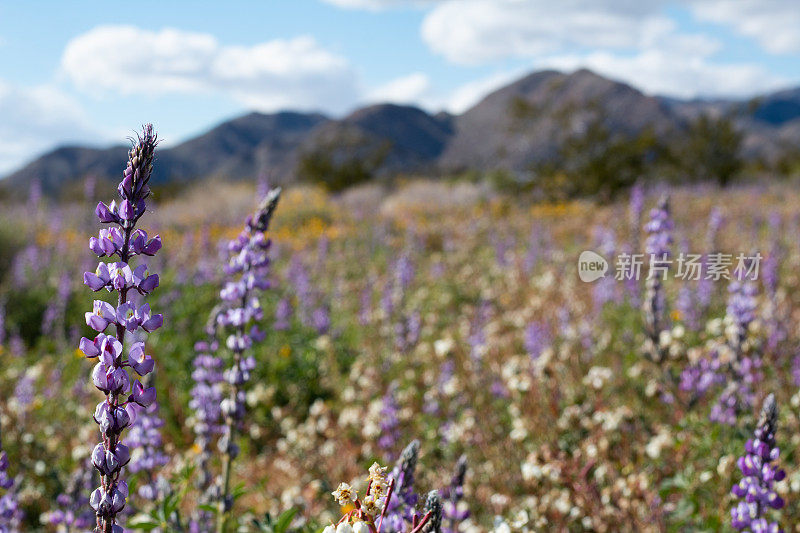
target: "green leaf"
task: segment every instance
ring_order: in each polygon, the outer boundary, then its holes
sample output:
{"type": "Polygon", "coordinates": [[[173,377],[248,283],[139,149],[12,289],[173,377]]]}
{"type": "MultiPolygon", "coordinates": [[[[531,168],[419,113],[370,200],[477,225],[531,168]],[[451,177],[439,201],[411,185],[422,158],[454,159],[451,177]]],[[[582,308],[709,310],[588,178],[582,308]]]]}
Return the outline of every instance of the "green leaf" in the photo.
{"type": "Polygon", "coordinates": [[[293,519],[298,512],[298,508],[291,508],[281,514],[276,521],[273,529],[275,533],[285,533],[288,529],[293,519]]]}

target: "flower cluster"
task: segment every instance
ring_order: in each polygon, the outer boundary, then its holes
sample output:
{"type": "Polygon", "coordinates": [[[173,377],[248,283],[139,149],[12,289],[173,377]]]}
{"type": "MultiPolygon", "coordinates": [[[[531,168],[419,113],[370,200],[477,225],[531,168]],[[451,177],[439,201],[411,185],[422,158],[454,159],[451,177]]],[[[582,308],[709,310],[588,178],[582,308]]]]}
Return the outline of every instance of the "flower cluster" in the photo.
{"type": "Polygon", "coordinates": [[[149,407],[145,408],[138,407],[138,412],[135,420],[131,427],[127,441],[131,451],[131,458],[129,469],[131,473],[143,473],[137,491],[139,497],[148,501],[156,501],[159,496],[159,477],[156,473],[159,469],[167,464],[168,458],[162,448],[161,428],[165,423],[158,415],[158,402],[153,402],[149,407]]]}
{"type": "Polygon", "coordinates": [[[646,256],[651,258],[650,273],[646,282],[646,289],[643,306],[646,330],[648,335],[647,354],[655,361],[660,361],[664,355],[658,347],[661,331],[665,329],[666,305],[663,284],[663,276],[670,263],[669,259],[671,251],[673,225],[670,214],[668,197],[663,197],[658,204],[650,213],[650,220],[646,223],[644,228],[647,235],[645,246],[646,256]]]}
{"type": "Polygon", "coordinates": [[[414,510],[418,502],[418,496],[414,490],[414,477],[419,455],[420,445],[419,440],[414,440],[405,448],[389,476],[395,488],[396,497],[387,503],[386,530],[391,533],[401,533],[404,529],[405,523],[413,522],[414,510]]]}
{"type": "Polygon", "coordinates": [[[0,489],[5,491],[0,498],[0,532],[17,531],[22,517],[22,512],[18,504],[15,491],[16,482],[8,473],[9,462],[8,457],[5,451],[0,450],[0,489]]]}
{"type": "Polygon", "coordinates": [[[123,430],[134,422],[136,415],[134,404],[146,408],[155,401],[155,388],[145,388],[139,380],[132,380],[127,367],[143,377],[154,369],[154,360],[146,353],[144,341],[132,343],[125,358],[124,344],[126,332],[133,333],[140,329],[150,333],[162,325],[162,315],[152,314],[148,304],[137,306],[131,299],[133,289],[141,295],[147,294],[158,286],[158,275],[149,273],[144,263],[132,269],[129,262],[136,255],[153,256],[161,247],[160,236],[149,239],[144,231],[135,229],[136,224],[146,211],[146,200],[150,194],[149,182],[153,166],[154,151],[158,142],[152,126],[147,124],[129,152],[129,160],[118,188],[120,203],[99,203],[95,211],[101,223],[114,224],[111,229],[101,231],[98,237],[90,239],[90,249],[100,257],[118,257],[118,261],[109,264],[101,262],[94,273],[84,273],[84,283],[96,292],[102,289],[118,292],[117,306],[101,300],[94,301],[93,311],[86,314],[86,324],[99,333],[94,339],[82,338],[79,347],[88,359],[99,359],[92,372],[92,382],[106,397],[95,409],[94,419],[100,428],[102,440],[93,450],[91,460],[101,477],[101,486],[92,492],[89,503],[96,513],[98,531],[105,533],[122,532],[122,527],[117,524],[117,516],[125,507],[128,494],[127,484],[121,477],[122,468],[131,460],[130,448],[121,441],[123,430]],[[114,328],[113,336],[104,333],[109,326],[114,328]]]}
{"type": "Polygon", "coordinates": [[[464,484],[467,468],[467,461],[466,456],[462,455],[456,464],[455,472],[448,487],[444,491],[443,496],[445,500],[443,510],[444,527],[441,529],[446,533],[456,533],[459,529],[459,524],[470,516],[469,510],[463,502],[464,492],[464,484]]]}
{"type": "Polygon", "coordinates": [[[732,487],[731,493],[740,500],[731,511],[732,525],[737,530],[750,530],[754,532],[777,532],[781,530],[776,522],[769,522],[765,516],[767,509],[781,509],[784,505],[783,499],[775,492],[774,483],[785,479],[785,472],[772,463],[778,459],[780,452],[775,439],[777,423],[777,409],[774,395],[770,394],[764,402],[758,424],[754,433],[755,438],[747,441],[745,454],[738,459],[737,465],[744,478],[732,487]]]}
{"type": "MultiPolygon", "coordinates": [[[[339,505],[345,507],[353,507],[335,524],[326,526],[322,533],[379,533],[383,531],[384,524],[388,525],[387,516],[392,499],[396,495],[395,488],[395,480],[386,477],[386,468],[375,463],[370,467],[369,472],[366,494],[363,500],[358,498],[358,491],[343,481],[332,494],[339,505]]],[[[421,533],[425,531],[441,531],[442,509],[441,500],[437,491],[431,491],[426,501],[424,516],[413,513],[409,533],[421,533]]],[[[385,531],[404,531],[390,528],[385,531]]]]}
{"type": "Polygon", "coordinates": [[[229,258],[224,270],[228,279],[219,293],[224,305],[217,316],[217,324],[231,331],[226,339],[226,345],[233,355],[232,365],[224,372],[224,379],[229,385],[229,395],[220,402],[221,411],[225,421],[222,435],[219,442],[219,448],[223,453],[223,472],[218,484],[219,494],[219,521],[224,523],[226,513],[231,509],[233,501],[230,491],[231,463],[238,454],[239,448],[235,441],[236,432],[244,417],[246,396],[244,388],[257,364],[253,355],[245,357],[245,353],[256,342],[263,340],[264,335],[255,324],[263,318],[263,311],[256,292],[270,287],[268,276],[270,260],[268,254],[272,242],[265,236],[282,192],[278,188],[272,190],[263,200],[255,214],[247,218],[244,228],[238,236],[228,244],[229,258]]]}
{"type": "Polygon", "coordinates": [[[195,441],[198,451],[198,468],[200,477],[198,481],[198,488],[203,492],[207,491],[212,481],[209,465],[213,453],[212,448],[213,439],[222,431],[220,405],[223,396],[222,383],[223,379],[222,372],[223,360],[213,355],[218,348],[218,343],[214,341],[210,342],[202,341],[195,344],[195,350],[197,354],[194,360],[194,369],[192,373],[192,378],[195,384],[191,391],[191,400],[189,406],[194,412],[192,425],[195,435],[195,441]]]}

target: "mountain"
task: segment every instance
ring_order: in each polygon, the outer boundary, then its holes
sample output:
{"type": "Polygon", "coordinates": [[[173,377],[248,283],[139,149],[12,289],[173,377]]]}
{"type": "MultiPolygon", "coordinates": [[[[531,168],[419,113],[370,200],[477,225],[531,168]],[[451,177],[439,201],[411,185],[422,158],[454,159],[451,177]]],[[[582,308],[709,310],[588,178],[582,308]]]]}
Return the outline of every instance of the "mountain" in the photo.
{"type": "Polygon", "coordinates": [[[556,156],[560,147],[567,137],[579,134],[595,121],[599,121],[612,132],[628,135],[638,133],[650,126],[658,134],[664,134],[678,127],[679,122],[666,106],[656,98],[647,96],[626,84],[610,80],[584,69],[570,74],[549,70],[534,73],[488,95],[476,105],[455,119],[455,134],[440,159],[441,167],[448,170],[489,169],[525,170],[533,163],[547,160],[556,156]]]}
{"type": "Polygon", "coordinates": [[[65,186],[90,176],[95,176],[108,179],[121,177],[127,157],[127,146],[116,146],[102,149],[71,146],[64,146],[56,149],[38,158],[21,169],[15,172],[2,181],[3,186],[13,190],[22,191],[27,191],[30,183],[35,179],[39,179],[44,192],[60,191],[65,186]]]}
{"type": "Polygon", "coordinates": [[[317,126],[329,120],[322,115],[291,112],[282,112],[274,114],[251,113],[224,123],[204,134],[172,148],[161,151],[153,178],[154,182],[186,181],[202,177],[214,177],[230,179],[251,179],[266,171],[270,176],[285,177],[290,174],[296,164],[295,151],[311,131],[317,126]]]}
{"type": "MultiPolygon", "coordinates": [[[[264,170],[282,178],[290,175],[296,163],[295,157],[296,149],[312,129],[328,120],[324,115],[289,112],[280,112],[273,114],[251,113],[223,123],[204,134],[171,148],[159,149],[152,179],[153,184],[188,181],[196,178],[219,177],[229,179],[252,179],[264,170]]],[[[42,156],[7,177],[2,183],[11,189],[25,190],[32,179],[39,178],[44,192],[56,193],[71,183],[91,175],[101,179],[112,179],[120,176],[125,164],[127,147],[119,146],[105,149],[70,147],[59,148],[42,156]]]]}
{"type": "Polygon", "coordinates": [[[445,148],[453,133],[452,118],[445,114],[433,116],[416,107],[390,104],[379,104],[360,109],[340,120],[330,121],[315,128],[300,148],[301,156],[313,157],[324,154],[339,162],[352,158],[373,160],[378,175],[386,175],[417,172],[432,169],[437,159],[445,148]]]}
{"type": "MultiPolygon", "coordinates": [[[[314,113],[282,112],[271,114],[252,113],[227,121],[200,135],[174,147],[159,149],[153,183],[182,182],[211,177],[230,179],[253,179],[265,171],[275,183],[294,181],[304,161],[323,156],[333,163],[364,159],[375,176],[402,174],[504,169],[519,172],[556,157],[565,140],[598,125],[615,136],[629,136],[648,130],[662,137],[682,132],[691,121],[703,113],[731,116],[744,136],[744,155],[772,160],[800,145],[800,88],[777,92],[750,99],[683,100],[647,95],[631,86],[582,69],[569,74],[551,70],[535,72],[489,94],[461,115],[433,114],[412,106],[380,104],[358,109],[343,118],[333,119],[314,113]]],[[[89,175],[117,180],[125,161],[125,146],[100,149],[70,146],[48,152],[2,180],[2,187],[24,193],[34,177],[40,180],[46,193],[54,193],[89,175]]]]}

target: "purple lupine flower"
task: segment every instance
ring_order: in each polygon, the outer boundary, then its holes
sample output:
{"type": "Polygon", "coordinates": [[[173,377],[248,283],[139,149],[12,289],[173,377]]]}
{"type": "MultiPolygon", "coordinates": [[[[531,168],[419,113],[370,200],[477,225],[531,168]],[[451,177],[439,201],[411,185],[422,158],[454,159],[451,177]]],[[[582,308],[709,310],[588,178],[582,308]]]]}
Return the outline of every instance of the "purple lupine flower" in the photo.
{"type": "Polygon", "coordinates": [[[217,323],[230,332],[226,340],[226,345],[233,355],[231,366],[226,370],[224,377],[229,385],[229,395],[220,404],[225,423],[218,447],[223,454],[223,472],[218,488],[218,530],[222,530],[229,511],[233,504],[230,487],[232,462],[238,454],[239,449],[235,439],[245,414],[245,395],[244,388],[256,366],[255,357],[243,355],[256,342],[263,340],[264,335],[255,324],[264,318],[257,292],[271,287],[268,277],[270,261],[268,253],[272,242],[265,236],[279,200],[281,189],[273,190],[264,198],[255,214],[248,217],[241,233],[228,244],[229,258],[224,270],[228,278],[220,293],[223,309],[217,316],[217,323]]]}
{"type": "MultiPolygon", "coordinates": [[[[641,226],[642,217],[644,206],[644,190],[641,184],[637,183],[631,189],[629,203],[629,220],[630,226],[634,231],[636,235],[638,235],[638,231],[641,226]]],[[[635,251],[639,246],[633,246],[635,251]]]]}
{"type": "MultiPolygon", "coordinates": [[[[599,312],[608,302],[617,301],[616,286],[616,281],[612,275],[601,277],[594,285],[593,289],[594,311],[599,312]]],[[[603,227],[597,227],[595,230],[595,244],[598,253],[604,257],[611,257],[615,254],[616,242],[613,230],[603,227]]]]}
{"type": "Polygon", "coordinates": [[[723,385],[726,380],[723,365],[719,357],[718,348],[711,351],[708,357],[701,358],[696,364],[687,367],[682,371],[679,388],[683,391],[688,392],[692,392],[696,400],[702,397],[713,387],[723,385]]]}
{"type": "Polygon", "coordinates": [[[670,262],[673,224],[670,215],[668,198],[664,196],[655,209],[651,209],[650,218],[644,228],[648,236],[645,245],[645,253],[651,264],[646,283],[646,293],[644,299],[644,311],[645,327],[649,342],[646,350],[651,359],[655,361],[661,361],[665,354],[659,348],[659,338],[661,333],[666,327],[666,303],[662,281],[662,277],[666,272],[670,262]]]}
{"type": "Polygon", "coordinates": [[[22,511],[19,506],[16,493],[17,485],[17,481],[8,474],[9,460],[5,451],[0,447],[0,532],[14,532],[19,531],[20,522],[24,516],[22,511]]]}
{"type": "MultiPolygon", "coordinates": [[[[695,301],[695,292],[691,284],[685,283],[680,288],[675,303],[675,307],[679,314],[681,320],[685,326],[694,331],[698,326],[699,317],[697,312],[698,308],[695,301]]],[[[681,252],[685,254],[689,254],[689,244],[688,239],[684,238],[681,243],[681,252]]]]}
{"type": "Polygon", "coordinates": [[[23,414],[27,412],[27,408],[34,402],[35,393],[34,380],[32,376],[26,373],[18,379],[14,389],[14,393],[13,397],[19,407],[21,413],[23,414]]]}
{"type": "Polygon", "coordinates": [[[394,327],[395,335],[395,346],[399,352],[406,352],[416,345],[419,340],[421,328],[421,316],[418,310],[414,310],[406,316],[405,314],[398,317],[394,327]]]}
{"type": "Polygon", "coordinates": [[[795,355],[792,360],[791,372],[792,376],[792,381],[795,386],[800,386],[800,355],[795,355]]]}
{"type": "Polygon", "coordinates": [[[536,360],[546,348],[550,346],[551,340],[550,330],[546,323],[539,321],[529,323],[525,331],[524,338],[524,345],[527,352],[532,360],[536,360]]]}
{"type": "Polygon", "coordinates": [[[368,283],[362,291],[360,297],[360,307],[358,315],[359,323],[361,326],[365,326],[369,324],[372,312],[372,289],[373,283],[368,283]]]}
{"type": "Polygon", "coordinates": [[[383,288],[380,301],[381,309],[386,317],[391,317],[394,312],[395,307],[394,294],[394,284],[393,279],[389,278],[383,288]]]}
{"type": "Polygon", "coordinates": [[[749,530],[755,532],[781,532],[778,522],[769,522],[766,515],[769,509],[778,510],[784,506],[784,500],[775,492],[774,483],[785,479],[786,472],[773,463],[778,459],[780,453],[775,437],[777,426],[777,410],[774,394],[769,394],[764,402],[754,435],[755,439],[748,439],[745,446],[746,453],[738,459],[737,465],[743,476],[742,480],[731,488],[732,495],[740,500],[731,510],[731,526],[738,530],[749,530]]]}
{"type": "Polygon", "coordinates": [[[56,295],[54,299],[50,301],[45,311],[43,319],[42,329],[43,335],[55,337],[60,343],[64,343],[65,317],[70,295],[72,290],[71,277],[65,271],[60,278],[56,291],[56,295]]]}
{"type": "MultiPolygon", "coordinates": [[[[630,228],[632,228],[631,239],[627,245],[623,246],[621,251],[630,254],[636,254],[641,253],[640,232],[642,225],[642,217],[645,199],[644,190],[641,184],[637,183],[631,188],[628,215],[630,228]]],[[[630,303],[634,307],[639,307],[641,303],[640,300],[640,289],[637,281],[633,275],[625,279],[625,287],[630,303]]]]}
{"type": "Polygon", "coordinates": [[[396,384],[392,383],[387,390],[382,400],[382,406],[380,412],[380,436],[377,442],[378,446],[383,452],[384,457],[387,461],[391,461],[400,436],[399,421],[398,417],[399,407],[395,398],[396,384]]]}
{"type": "Polygon", "coordinates": [[[526,274],[530,274],[533,270],[540,258],[542,245],[541,228],[533,228],[528,239],[528,243],[525,255],[523,259],[522,266],[523,269],[526,274]]]}
{"type": "Polygon", "coordinates": [[[402,533],[405,529],[405,523],[410,524],[413,519],[416,506],[418,502],[418,496],[414,490],[414,476],[418,460],[420,445],[419,440],[414,440],[404,449],[389,476],[389,480],[395,481],[394,495],[389,502],[387,513],[384,519],[382,532],[389,533],[402,533]]]}
{"type": "Polygon", "coordinates": [[[155,501],[165,495],[159,493],[160,476],[156,472],[168,463],[168,457],[163,453],[160,429],[164,424],[163,420],[158,416],[158,403],[154,401],[150,406],[145,408],[137,407],[138,412],[135,421],[131,426],[127,441],[131,451],[131,460],[129,466],[131,473],[143,472],[144,476],[143,481],[138,485],[137,494],[142,500],[155,501]]]}
{"type": "Polygon", "coordinates": [[[709,260],[709,255],[719,252],[717,240],[717,237],[724,221],[722,213],[719,208],[715,207],[710,212],[706,237],[706,244],[707,252],[703,257],[702,275],[698,281],[696,295],[701,314],[709,308],[714,291],[714,283],[710,276],[706,276],[709,260]]]}
{"type": "Polygon", "coordinates": [[[56,508],[42,515],[42,523],[56,526],[56,530],[60,532],[81,531],[91,530],[95,522],[95,514],[89,506],[89,499],[88,495],[96,485],[95,472],[91,465],[91,461],[87,459],[84,464],[72,473],[63,492],[56,497],[56,508]]]}
{"type": "Polygon", "coordinates": [[[395,273],[399,288],[402,293],[405,293],[408,289],[413,281],[415,274],[415,268],[408,253],[403,253],[395,264],[395,273]]]}
{"type": "Polygon", "coordinates": [[[728,289],[729,295],[726,311],[728,318],[736,329],[733,347],[737,352],[741,350],[741,346],[746,338],[750,324],[755,319],[757,303],[756,301],[757,289],[756,285],[752,282],[747,280],[732,280],[729,285],[728,289]]]}
{"type": "Polygon", "coordinates": [[[462,455],[456,463],[455,472],[448,487],[445,488],[443,492],[444,503],[443,508],[443,516],[444,520],[442,529],[443,533],[458,533],[460,522],[467,519],[470,515],[470,511],[462,502],[464,495],[464,484],[467,468],[467,460],[465,455],[462,455]]]}
{"type": "Polygon", "coordinates": [[[509,263],[509,250],[513,249],[515,243],[512,237],[504,237],[496,233],[492,233],[490,236],[490,241],[494,248],[495,252],[495,259],[499,267],[506,267],[509,263]]]}
{"type": "Polygon", "coordinates": [[[746,280],[732,280],[729,286],[729,295],[726,320],[730,323],[731,327],[729,343],[735,359],[728,365],[729,375],[725,388],[712,408],[710,419],[716,422],[729,425],[735,425],[738,414],[751,408],[754,400],[754,384],[761,379],[761,361],[757,354],[746,354],[744,348],[750,324],[755,319],[756,303],[756,287],[753,282],[746,280]]]}
{"type": "Polygon", "coordinates": [[[194,369],[192,373],[192,378],[195,384],[191,391],[191,398],[189,406],[194,412],[192,428],[195,434],[195,443],[199,450],[198,458],[199,476],[198,487],[204,494],[210,486],[213,478],[209,468],[212,455],[212,446],[214,438],[222,432],[220,406],[223,396],[222,384],[223,380],[222,370],[223,362],[218,356],[211,355],[219,349],[217,341],[208,342],[203,341],[195,343],[195,350],[197,354],[194,360],[194,369]]]}
{"type": "Polygon", "coordinates": [[[94,420],[99,425],[102,439],[92,452],[92,463],[101,475],[101,485],[91,493],[89,502],[96,515],[97,530],[103,533],[121,533],[123,529],[116,520],[126,505],[128,486],[120,474],[130,459],[130,449],[121,441],[123,430],[132,423],[136,415],[134,403],[147,408],[155,399],[155,388],[145,389],[139,380],[132,380],[126,367],[136,365],[133,369],[142,377],[152,369],[148,355],[140,352],[144,347],[137,342],[126,352],[123,347],[126,331],[133,332],[140,328],[149,333],[162,325],[161,315],[153,315],[147,303],[137,309],[129,298],[132,289],[143,295],[157,286],[145,269],[132,270],[128,262],[136,255],[153,255],[161,245],[159,236],[149,239],[140,247],[133,244],[142,234],[134,227],[146,210],[146,201],[150,194],[149,182],[153,166],[154,154],[158,141],[152,125],[147,124],[130,149],[128,163],[118,188],[120,199],[109,204],[99,203],[95,212],[102,223],[113,224],[112,229],[104,231],[90,241],[90,249],[100,257],[118,255],[118,261],[110,264],[101,263],[94,274],[86,272],[83,282],[96,292],[102,289],[118,292],[117,307],[102,301],[95,301],[93,312],[86,314],[86,324],[99,333],[94,340],[82,338],[79,345],[87,358],[99,359],[92,373],[92,382],[106,397],[95,409],[94,420]],[[103,332],[112,325],[116,333],[107,336],[103,332]],[[121,246],[117,246],[117,231],[122,235],[121,246]],[[104,246],[96,245],[101,240],[104,246]]]}
{"type": "Polygon", "coordinates": [[[706,237],[706,245],[709,253],[713,253],[718,251],[718,245],[717,238],[720,230],[724,222],[724,217],[721,210],[717,207],[713,207],[710,212],[708,222],[706,237]]]}
{"type": "Polygon", "coordinates": [[[470,328],[470,332],[467,339],[470,347],[470,355],[472,360],[477,364],[481,363],[487,347],[487,340],[485,328],[490,316],[491,308],[490,303],[486,300],[482,300],[477,309],[470,328]]]}
{"type": "Polygon", "coordinates": [[[5,321],[6,319],[6,305],[5,300],[0,300],[0,347],[4,344],[6,337],[5,321]]]}
{"type": "Polygon", "coordinates": [[[292,314],[292,308],[290,300],[287,298],[281,298],[276,305],[275,314],[275,318],[273,324],[273,329],[277,331],[282,331],[290,328],[290,321],[292,314]]]}
{"type": "Polygon", "coordinates": [[[300,320],[305,326],[309,325],[312,310],[314,306],[314,301],[310,277],[299,255],[296,254],[291,258],[287,275],[288,281],[292,285],[294,294],[296,295],[298,305],[297,309],[300,320]]]}
{"type": "Polygon", "coordinates": [[[312,313],[311,322],[312,320],[312,327],[314,328],[318,335],[325,335],[329,330],[331,325],[330,314],[326,306],[319,306],[312,313]]]}
{"type": "Polygon", "coordinates": [[[675,306],[680,315],[682,321],[689,329],[693,330],[697,329],[698,325],[697,306],[695,302],[695,293],[690,285],[684,285],[680,287],[675,303],[675,306]]]}

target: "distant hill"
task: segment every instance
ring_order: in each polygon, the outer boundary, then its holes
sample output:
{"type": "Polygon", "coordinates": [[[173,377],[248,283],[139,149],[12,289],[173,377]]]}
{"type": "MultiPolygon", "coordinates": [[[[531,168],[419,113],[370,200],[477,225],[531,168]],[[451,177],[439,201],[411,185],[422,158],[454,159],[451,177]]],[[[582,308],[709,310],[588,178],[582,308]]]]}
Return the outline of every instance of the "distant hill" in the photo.
{"type": "Polygon", "coordinates": [[[540,162],[556,156],[559,148],[567,137],[581,133],[589,123],[599,120],[611,131],[628,135],[638,133],[650,126],[658,133],[666,133],[677,127],[676,117],[658,98],[648,97],[628,85],[610,80],[586,70],[580,70],[572,74],[549,71],[536,72],[490,94],[476,105],[455,119],[455,135],[440,158],[440,165],[447,170],[473,169],[486,170],[500,168],[511,170],[524,170],[535,162],[540,162]]]}
{"type": "Polygon", "coordinates": [[[416,107],[387,104],[381,104],[359,109],[341,120],[329,121],[314,129],[300,148],[300,153],[309,157],[319,153],[327,153],[335,160],[342,160],[353,157],[376,158],[379,167],[377,173],[381,175],[416,172],[433,169],[437,160],[447,145],[453,133],[452,117],[442,114],[433,116],[416,107]]]}
{"type": "MultiPolygon", "coordinates": [[[[744,155],[772,159],[800,145],[800,88],[777,92],[746,100],[684,100],[646,95],[635,88],[584,69],[569,74],[551,70],[535,72],[489,94],[461,115],[431,114],[417,107],[388,104],[365,106],[338,120],[314,113],[282,112],[271,114],[251,113],[223,123],[203,134],[174,147],[160,149],[153,179],[155,183],[181,182],[212,177],[231,179],[253,179],[265,171],[275,183],[295,181],[301,158],[325,154],[335,160],[357,157],[374,158],[376,176],[412,173],[502,169],[525,172],[533,164],[554,158],[567,138],[581,134],[590,124],[600,123],[615,135],[633,135],[648,129],[662,137],[682,131],[690,121],[703,113],[732,116],[744,136],[744,155]]],[[[44,191],[51,194],[90,175],[103,179],[117,179],[123,168],[126,148],[122,146],[100,149],[73,146],[59,148],[44,154],[5,178],[0,184],[12,190],[26,191],[32,178],[40,179],[44,191]]]]}
{"type": "MultiPolygon", "coordinates": [[[[199,178],[218,177],[230,179],[254,179],[262,169],[267,169],[272,176],[290,176],[296,162],[294,157],[297,148],[313,128],[329,120],[322,115],[287,112],[273,114],[251,113],[220,124],[206,133],[171,148],[157,150],[157,160],[152,179],[153,183],[181,182],[199,178]]],[[[27,185],[34,177],[39,179],[45,192],[57,192],[71,182],[91,175],[101,179],[111,179],[121,176],[128,149],[124,146],[105,149],[64,147],[45,154],[3,180],[8,187],[27,190],[27,185]]]]}

